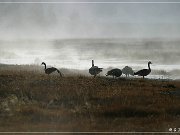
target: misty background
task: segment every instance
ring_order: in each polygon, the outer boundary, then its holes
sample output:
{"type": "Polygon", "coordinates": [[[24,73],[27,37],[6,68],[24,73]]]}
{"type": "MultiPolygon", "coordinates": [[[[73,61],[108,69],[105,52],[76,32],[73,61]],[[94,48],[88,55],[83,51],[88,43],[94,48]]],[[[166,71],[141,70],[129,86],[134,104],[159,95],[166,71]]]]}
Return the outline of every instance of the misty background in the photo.
{"type": "MultiPolygon", "coordinates": [[[[147,68],[147,61],[153,61],[152,69],[157,70],[175,71],[179,70],[180,64],[180,38],[180,4],[178,3],[107,3],[85,3],[86,1],[83,3],[28,3],[0,3],[0,63],[9,64],[39,64],[43,61],[47,63],[47,65],[55,66],[59,68],[82,69],[87,69],[91,67],[91,60],[95,59],[95,65],[105,68],[113,67],[122,68],[127,65],[132,67],[136,70],[143,68],[147,68]]],[[[177,76],[180,76],[179,71],[177,76]]]]}

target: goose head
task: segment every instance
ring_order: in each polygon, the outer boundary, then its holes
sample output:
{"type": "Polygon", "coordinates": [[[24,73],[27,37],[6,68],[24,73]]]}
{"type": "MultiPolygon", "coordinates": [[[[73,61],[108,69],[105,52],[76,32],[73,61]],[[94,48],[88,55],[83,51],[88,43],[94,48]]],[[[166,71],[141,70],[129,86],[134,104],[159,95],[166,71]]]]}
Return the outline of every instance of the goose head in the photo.
{"type": "Polygon", "coordinates": [[[148,65],[153,63],[150,61],[149,60],[148,65]]]}

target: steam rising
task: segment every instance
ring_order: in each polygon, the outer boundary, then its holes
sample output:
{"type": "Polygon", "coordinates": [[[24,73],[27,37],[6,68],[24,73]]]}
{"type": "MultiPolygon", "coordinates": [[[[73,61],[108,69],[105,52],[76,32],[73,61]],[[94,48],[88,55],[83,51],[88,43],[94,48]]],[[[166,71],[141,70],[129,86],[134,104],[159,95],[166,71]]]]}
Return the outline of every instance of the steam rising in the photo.
{"type": "Polygon", "coordinates": [[[169,71],[173,69],[178,69],[180,64],[180,40],[178,40],[180,33],[180,18],[179,14],[180,10],[180,4],[85,4],[54,4],[50,3],[32,4],[4,4],[0,3],[0,23],[0,63],[15,64],[39,64],[43,61],[50,65],[62,68],[87,69],[91,66],[91,60],[95,59],[95,65],[105,68],[114,67],[122,68],[127,65],[133,67],[134,70],[147,66],[147,61],[153,61],[152,69],[160,70],[165,69],[169,71]]]}
{"type": "Polygon", "coordinates": [[[61,67],[82,69],[90,67],[92,59],[95,59],[97,64],[102,67],[116,66],[121,67],[128,65],[137,66],[138,63],[144,65],[150,60],[159,65],[179,65],[180,63],[179,59],[180,55],[179,51],[180,47],[179,45],[180,41],[178,40],[160,40],[148,39],[144,40],[126,39],[70,39],[68,40],[63,40],[41,41],[27,41],[1,42],[1,54],[0,52],[1,59],[1,63],[8,63],[27,64],[39,63],[42,61],[47,61],[47,63],[60,65],[61,67]]]}

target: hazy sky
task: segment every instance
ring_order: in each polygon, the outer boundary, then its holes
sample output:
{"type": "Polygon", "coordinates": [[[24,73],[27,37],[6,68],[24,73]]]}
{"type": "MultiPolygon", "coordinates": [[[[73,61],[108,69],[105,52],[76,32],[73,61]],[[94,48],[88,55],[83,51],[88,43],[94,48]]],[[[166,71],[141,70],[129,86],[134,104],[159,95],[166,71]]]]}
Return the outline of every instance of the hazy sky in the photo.
{"type": "Polygon", "coordinates": [[[23,3],[15,4],[0,3],[0,39],[33,38],[107,38],[138,37],[138,38],[147,37],[171,37],[175,38],[179,37],[180,33],[180,3],[169,4],[165,3],[151,3],[147,4],[143,3],[117,3],[111,4],[103,3],[99,4],[81,3],[77,4],[73,3],[41,3],[35,4],[31,3],[27,4],[23,3]]]}

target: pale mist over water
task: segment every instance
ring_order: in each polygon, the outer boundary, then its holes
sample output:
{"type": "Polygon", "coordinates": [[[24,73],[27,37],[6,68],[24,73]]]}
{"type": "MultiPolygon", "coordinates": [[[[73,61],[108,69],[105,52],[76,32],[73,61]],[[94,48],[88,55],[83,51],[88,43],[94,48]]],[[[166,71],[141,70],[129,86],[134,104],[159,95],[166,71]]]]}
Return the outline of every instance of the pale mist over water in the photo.
{"type": "Polygon", "coordinates": [[[176,79],[180,75],[178,71],[180,66],[180,40],[175,39],[171,40],[163,39],[129,39],[75,39],[53,40],[47,40],[49,41],[41,40],[31,40],[9,41],[1,41],[0,47],[2,48],[0,51],[0,63],[11,64],[33,64],[40,65],[42,61],[46,62],[48,66],[55,66],[59,68],[78,69],[89,69],[91,66],[91,59],[95,60],[95,65],[104,68],[118,68],[122,69],[124,66],[128,66],[132,67],[135,71],[143,68],[147,68],[148,61],[150,61],[154,64],[151,64],[152,72],[157,70],[160,71],[153,74],[156,75],[163,71],[170,72],[175,72],[171,78],[175,77],[176,79]]]}

